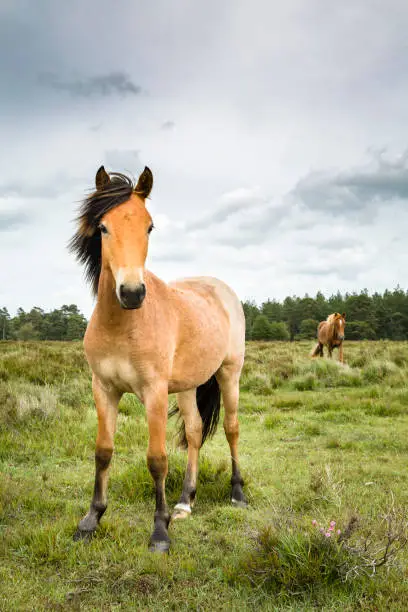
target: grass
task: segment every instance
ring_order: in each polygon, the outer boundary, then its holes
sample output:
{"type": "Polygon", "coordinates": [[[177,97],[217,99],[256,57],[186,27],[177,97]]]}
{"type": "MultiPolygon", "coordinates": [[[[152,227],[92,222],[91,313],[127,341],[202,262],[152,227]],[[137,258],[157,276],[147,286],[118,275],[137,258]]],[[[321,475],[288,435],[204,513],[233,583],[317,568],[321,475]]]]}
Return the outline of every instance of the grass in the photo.
{"type": "MultiPolygon", "coordinates": [[[[80,343],[0,343],[0,610],[311,610],[406,610],[408,566],[406,511],[408,504],[408,343],[345,343],[346,366],[325,359],[309,360],[310,343],[249,343],[241,385],[241,464],[250,505],[247,510],[232,508],[229,502],[230,458],[222,429],[202,448],[197,499],[191,519],[171,525],[172,550],[166,557],[149,554],[146,547],[152,526],[154,507],[153,488],[145,460],[147,429],[143,406],[130,394],[122,398],[109,491],[109,506],[96,536],[88,545],[71,541],[78,519],[86,512],[92,492],[94,441],[97,427],[88,370],[80,343]],[[327,526],[332,519],[344,534],[356,516],[356,527],[350,537],[324,537],[311,521],[327,526]],[[373,569],[387,548],[387,559],[373,569]]],[[[175,422],[168,423],[169,473],[166,486],[169,504],[173,505],[180,494],[187,455],[174,446],[175,422]]]]}

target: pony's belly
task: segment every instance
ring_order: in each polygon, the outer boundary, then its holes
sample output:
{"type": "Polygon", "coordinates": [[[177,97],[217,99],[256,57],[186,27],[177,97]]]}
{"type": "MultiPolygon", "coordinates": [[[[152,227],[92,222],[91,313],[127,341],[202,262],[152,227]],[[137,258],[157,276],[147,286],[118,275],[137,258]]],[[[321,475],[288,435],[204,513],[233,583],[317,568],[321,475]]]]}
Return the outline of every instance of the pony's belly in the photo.
{"type": "Polygon", "coordinates": [[[171,376],[169,382],[169,393],[173,393],[180,392],[195,388],[205,383],[217,372],[221,365],[225,356],[225,349],[211,352],[202,348],[200,352],[192,353],[188,359],[176,359],[173,365],[171,376]]]}
{"type": "Polygon", "coordinates": [[[178,378],[173,378],[169,380],[168,387],[168,393],[170,394],[179,393],[193,389],[207,382],[211,377],[214,372],[212,373],[208,373],[203,376],[197,376],[196,372],[192,377],[185,376],[178,378]]]}

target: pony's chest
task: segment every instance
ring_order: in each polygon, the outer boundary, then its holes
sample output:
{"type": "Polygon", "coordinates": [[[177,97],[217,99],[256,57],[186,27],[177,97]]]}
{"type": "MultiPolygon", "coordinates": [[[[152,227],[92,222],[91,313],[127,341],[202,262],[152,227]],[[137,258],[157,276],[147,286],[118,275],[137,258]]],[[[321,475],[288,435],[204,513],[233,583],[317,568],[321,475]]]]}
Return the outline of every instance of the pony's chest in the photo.
{"type": "Polygon", "coordinates": [[[132,392],[141,397],[144,377],[142,371],[127,357],[115,355],[101,355],[90,360],[91,367],[95,375],[106,384],[111,385],[123,392],[132,392]]]}

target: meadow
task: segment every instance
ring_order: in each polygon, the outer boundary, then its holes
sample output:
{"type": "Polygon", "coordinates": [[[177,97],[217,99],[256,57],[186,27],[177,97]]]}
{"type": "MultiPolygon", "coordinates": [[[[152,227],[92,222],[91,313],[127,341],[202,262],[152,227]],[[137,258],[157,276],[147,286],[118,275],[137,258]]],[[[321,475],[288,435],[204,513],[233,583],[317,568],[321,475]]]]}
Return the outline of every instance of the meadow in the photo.
{"type": "MultiPolygon", "coordinates": [[[[286,610],[405,610],[408,597],[407,509],[408,505],[408,342],[345,342],[345,367],[326,359],[311,360],[308,356],[313,342],[293,343],[248,343],[245,367],[241,381],[240,418],[241,427],[240,456],[249,508],[233,508],[229,502],[230,460],[222,426],[201,451],[199,485],[191,518],[171,525],[172,549],[167,557],[147,552],[154,510],[153,486],[146,465],[147,427],[143,408],[133,396],[125,395],[120,404],[115,453],[110,477],[109,505],[96,536],[89,544],[71,540],[78,521],[88,508],[93,486],[96,421],[88,370],[80,342],[0,342],[0,610],[286,610]]],[[[175,446],[176,421],[171,420],[168,429],[169,474],[166,488],[170,507],[180,495],[187,454],[175,446]]]]}

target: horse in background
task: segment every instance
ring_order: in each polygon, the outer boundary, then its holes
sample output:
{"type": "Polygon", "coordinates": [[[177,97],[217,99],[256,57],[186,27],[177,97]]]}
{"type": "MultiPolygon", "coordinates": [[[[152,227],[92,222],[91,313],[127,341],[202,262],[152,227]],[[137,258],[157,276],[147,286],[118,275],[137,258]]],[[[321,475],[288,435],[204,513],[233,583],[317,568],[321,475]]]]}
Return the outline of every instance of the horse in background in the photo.
{"type": "Polygon", "coordinates": [[[343,351],[343,343],[345,336],[345,321],[346,315],[335,312],[335,313],[329,315],[326,320],[319,323],[317,330],[318,343],[312,353],[312,357],[318,356],[323,357],[323,348],[326,344],[328,351],[329,357],[332,358],[332,352],[334,348],[339,348],[339,361],[344,364],[343,351]]]}
{"type": "Polygon", "coordinates": [[[229,447],[232,465],[231,503],[238,506],[246,505],[238,462],[238,416],[239,380],[244,361],[245,345],[245,318],[240,300],[228,286],[218,279],[207,277],[186,278],[167,284],[145,268],[149,239],[154,226],[146,204],[154,182],[151,171],[146,167],[136,185],[125,175],[118,173],[107,174],[103,166],[96,173],[95,190],[83,202],[70,248],[85,267],[86,276],[97,296],[97,301],[84,338],[85,355],[92,371],[92,385],[98,420],[95,456],[95,480],[93,496],[88,513],[79,523],[74,539],[88,539],[95,531],[107,507],[108,472],[113,452],[119,400],[124,392],[134,393],[145,406],[149,435],[146,461],[155,487],[156,506],[150,549],[167,553],[170,544],[168,529],[170,519],[183,519],[191,514],[196,492],[199,450],[205,440],[214,433],[220,412],[220,397],[224,406],[224,428],[229,447]],[[165,484],[168,468],[166,445],[169,394],[177,393],[178,410],[183,420],[182,441],[187,448],[187,465],[181,495],[171,516],[166,503],[165,484]]]}

